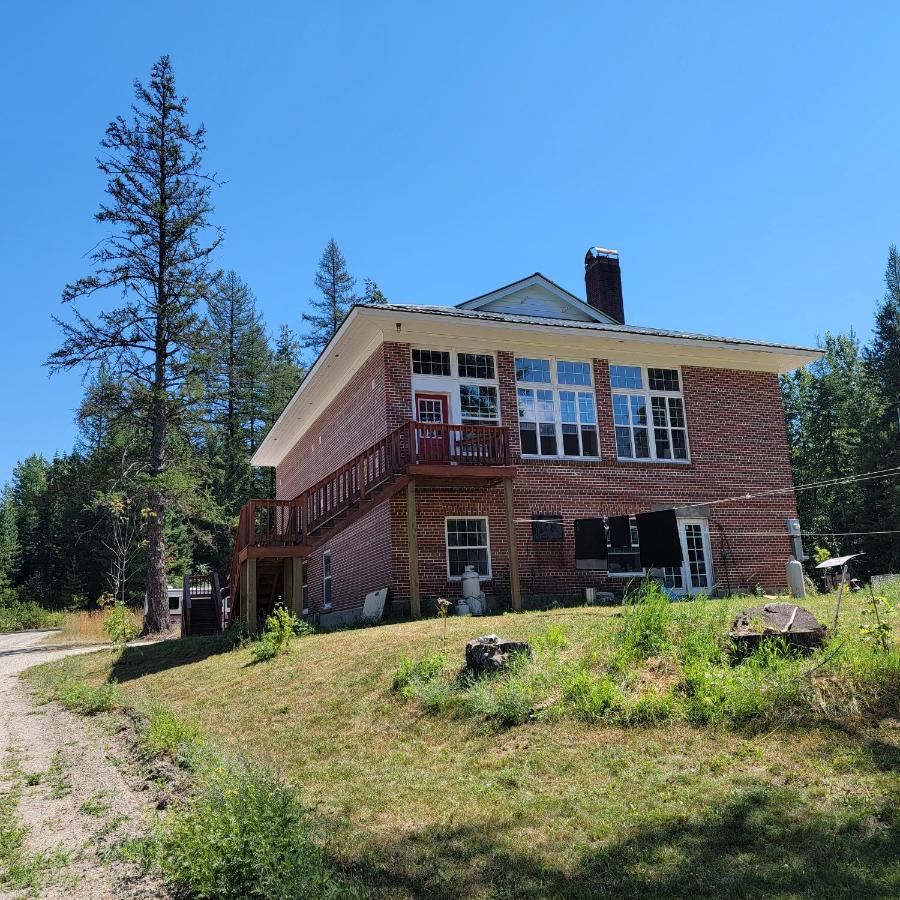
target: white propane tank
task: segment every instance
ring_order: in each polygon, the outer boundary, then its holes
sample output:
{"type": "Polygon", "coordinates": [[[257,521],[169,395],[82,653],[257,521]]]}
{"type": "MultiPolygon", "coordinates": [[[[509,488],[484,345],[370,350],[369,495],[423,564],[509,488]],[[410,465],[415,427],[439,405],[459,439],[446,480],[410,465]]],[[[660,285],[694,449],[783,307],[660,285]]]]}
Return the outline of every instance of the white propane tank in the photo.
{"type": "Polygon", "coordinates": [[[472,565],[465,567],[462,577],[462,584],[463,602],[467,604],[470,613],[477,616],[485,614],[485,602],[484,595],[481,589],[479,575],[472,565]]]}
{"type": "Polygon", "coordinates": [[[464,570],[461,581],[462,587],[462,595],[467,600],[471,598],[478,598],[481,592],[480,581],[478,573],[473,566],[467,565],[464,570]]]}
{"type": "Polygon", "coordinates": [[[791,596],[796,599],[801,599],[806,597],[806,588],[802,563],[795,559],[792,559],[787,562],[786,568],[788,581],[790,588],[791,596]]]}

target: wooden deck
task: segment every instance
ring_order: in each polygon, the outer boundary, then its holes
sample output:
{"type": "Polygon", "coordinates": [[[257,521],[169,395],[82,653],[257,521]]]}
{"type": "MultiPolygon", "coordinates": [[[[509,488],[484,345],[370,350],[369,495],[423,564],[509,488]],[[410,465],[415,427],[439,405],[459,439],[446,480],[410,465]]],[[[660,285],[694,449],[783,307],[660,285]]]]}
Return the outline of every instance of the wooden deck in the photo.
{"type": "Polygon", "coordinates": [[[245,571],[251,560],[287,560],[309,556],[321,544],[403,489],[412,496],[415,481],[430,483],[451,483],[458,479],[485,481],[511,480],[517,472],[511,461],[507,428],[497,426],[455,425],[411,421],[391,432],[331,474],[291,500],[252,499],[241,510],[234,547],[229,584],[234,605],[238,603],[242,591],[250,585],[245,571]]]}

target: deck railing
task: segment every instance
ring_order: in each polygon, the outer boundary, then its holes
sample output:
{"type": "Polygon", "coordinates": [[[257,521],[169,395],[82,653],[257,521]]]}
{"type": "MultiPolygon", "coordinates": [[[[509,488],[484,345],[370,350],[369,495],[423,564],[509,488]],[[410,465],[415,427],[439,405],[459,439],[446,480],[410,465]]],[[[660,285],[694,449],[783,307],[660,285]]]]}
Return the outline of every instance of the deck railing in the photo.
{"type": "Polygon", "coordinates": [[[251,499],[241,509],[235,538],[230,577],[230,594],[233,598],[239,593],[240,553],[250,547],[297,546],[308,542],[327,524],[372,498],[379,489],[396,477],[407,473],[411,464],[451,466],[509,466],[510,459],[507,429],[496,426],[472,425],[452,425],[410,421],[391,432],[335,471],[291,500],[251,499]]]}

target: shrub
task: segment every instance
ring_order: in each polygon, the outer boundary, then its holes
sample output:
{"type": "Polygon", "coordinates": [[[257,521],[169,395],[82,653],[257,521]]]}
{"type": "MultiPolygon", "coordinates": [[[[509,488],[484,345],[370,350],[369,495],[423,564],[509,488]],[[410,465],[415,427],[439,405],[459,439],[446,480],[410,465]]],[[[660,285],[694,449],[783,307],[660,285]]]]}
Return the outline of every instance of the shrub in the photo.
{"type": "Polygon", "coordinates": [[[132,610],[120,601],[115,601],[108,606],[105,620],[102,628],[115,646],[124,646],[131,640],[138,636],[140,632],[140,626],[132,610]]]}
{"type": "Polygon", "coordinates": [[[65,616],[63,612],[50,612],[34,601],[21,602],[13,598],[10,603],[0,604],[0,633],[28,630],[60,627],[63,623],[65,616]]]}
{"type": "Polygon", "coordinates": [[[360,896],[358,890],[336,875],[317,839],[311,819],[298,800],[294,791],[267,771],[251,766],[214,766],[202,774],[196,795],[176,805],[161,821],[153,841],[154,855],[168,879],[193,896],[227,898],[328,898],[360,896]]]}
{"type": "Polygon", "coordinates": [[[296,633],[295,629],[300,625],[299,620],[288,610],[282,606],[277,606],[271,615],[267,617],[265,630],[259,639],[252,645],[251,652],[254,661],[258,663],[269,660],[289,651],[291,642],[296,633]]]}

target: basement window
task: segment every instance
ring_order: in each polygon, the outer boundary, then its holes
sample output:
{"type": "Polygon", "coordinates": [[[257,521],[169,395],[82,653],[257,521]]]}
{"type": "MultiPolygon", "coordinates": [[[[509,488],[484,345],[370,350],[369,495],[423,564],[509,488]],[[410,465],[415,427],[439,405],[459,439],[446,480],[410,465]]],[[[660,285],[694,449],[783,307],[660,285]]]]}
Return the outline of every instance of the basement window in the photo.
{"type": "MultiPolygon", "coordinates": [[[[303,615],[308,615],[309,611],[309,593],[308,570],[308,561],[302,560],[300,568],[301,588],[300,592],[301,596],[301,607],[303,615]]],[[[330,568],[330,557],[329,559],[329,570],[330,568]]]]}
{"type": "Polygon", "coordinates": [[[331,551],[326,551],[323,555],[323,609],[330,609],[332,604],[332,585],[331,562],[331,551]]]}
{"type": "Polygon", "coordinates": [[[483,581],[491,578],[491,565],[488,526],[487,517],[478,517],[464,518],[450,517],[445,520],[448,576],[450,580],[460,580],[467,565],[473,566],[483,581]]]}
{"type": "Polygon", "coordinates": [[[558,515],[544,514],[537,514],[532,516],[532,540],[535,542],[558,542],[564,540],[564,529],[562,517],[558,515]]]}

